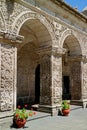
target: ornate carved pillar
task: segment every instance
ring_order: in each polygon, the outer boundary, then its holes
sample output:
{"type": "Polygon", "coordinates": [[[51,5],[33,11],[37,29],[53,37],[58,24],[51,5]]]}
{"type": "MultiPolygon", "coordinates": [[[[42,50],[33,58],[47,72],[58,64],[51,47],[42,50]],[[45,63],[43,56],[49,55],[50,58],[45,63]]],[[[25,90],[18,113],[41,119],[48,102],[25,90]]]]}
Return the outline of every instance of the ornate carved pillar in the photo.
{"type": "Polygon", "coordinates": [[[51,62],[52,66],[52,107],[53,105],[52,114],[54,115],[58,115],[58,110],[61,105],[62,97],[62,55],[65,54],[66,50],[67,49],[62,48],[64,49],[60,48],[57,48],[53,47],[52,50],[52,60],[51,58],[52,64],[51,62]]]}
{"type": "Polygon", "coordinates": [[[82,67],[82,78],[81,76],[82,80],[81,78],[82,84],[82,99],[83,103],[85,101],[87,101],[87,57],[85,55],[82,59],[81,65],[82,67]]]}
{"type": "MultiPolygon", "coordinates": [[[[15,45],[16,42],[21,41],[21,38],[17,38],[20,36],[17,37],[15,34],[11,34],[4,32],[0,32],[0,60],[1,58],[0,63],[0,111],[9,111],[9,112],[14,110],[16,107],[16,84],[17,76],[16,78],[17,64],[17,49],[15,45]],[[13,35],[15,38],[15,39],[12,37],[13,35]],[[18,39],[20,40],[17,40],[18,39]]],[[[7,115],[2,115],[5,116],[7,115]]]]}
{"type": "MultiPolygon", "coordinates": [[[[53,115],[58,115],[58,107],[60,107],[60,105],[62,98],[62,59],[63,49],[60,49],[60,50],[56,48],[54,48],[49,51],[43,51],[43,54],[46,54],[44,55],[42,55],[41,60],[41,71],[40,69],[41,75],[41,82],[40,97],[40,101],[39,110],[42,111],[51,113],[53,115]]],[[[41,53],[40,54],[41,56],[41,53]]]]}
{"type": "Polygon", "coordinates": [[[0,109],[1,111],[12,110],[14,106],[13,98],[14,100],[14,94],[13,89],[15,92],[14,86],[15,88],[14,84],[15,84],[14,80],[15,82],[15,74],[14,76],[15,70],[15,65],[14,67],[15,63],[15,47],[9,46],[11,45],[0,44],[0,49],[1,55],[0,53],[1,65],[0,63],[1,67],[0,66],[1,72],[0,70],[1,74],[1,83],[0,98],[1,102],[0,107],[0,109]]]}

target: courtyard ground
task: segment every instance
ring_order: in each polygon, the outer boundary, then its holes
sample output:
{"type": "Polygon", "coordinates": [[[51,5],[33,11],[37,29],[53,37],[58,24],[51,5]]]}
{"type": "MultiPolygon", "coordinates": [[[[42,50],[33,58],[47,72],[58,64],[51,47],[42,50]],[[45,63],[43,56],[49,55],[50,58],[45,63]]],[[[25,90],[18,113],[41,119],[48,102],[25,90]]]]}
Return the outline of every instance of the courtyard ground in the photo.
{"type": "MultiPolygon", "coordinates": [[[[87,130],[87,108],[84,109],[80,106],[71,106],[71,110],[70,115],[66,117],[64,116],[51,116],[51,115],[46,113],[38,112],[37,113],[35,116],[31,117],[29,117],[27,122],[24,128],[20,128],[20,130],[87,130]]],[[[0,120],[0,130],[17,130],[17,128],[12,127],[12,118],[7,118],[9,119],[0,120]]]]}

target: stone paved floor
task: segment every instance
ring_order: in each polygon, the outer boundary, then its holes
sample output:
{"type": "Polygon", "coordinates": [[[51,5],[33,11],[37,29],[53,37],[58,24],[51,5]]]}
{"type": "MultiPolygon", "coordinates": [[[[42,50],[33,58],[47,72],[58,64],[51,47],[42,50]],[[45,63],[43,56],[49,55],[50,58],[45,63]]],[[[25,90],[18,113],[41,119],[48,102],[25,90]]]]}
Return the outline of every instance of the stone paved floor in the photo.
{"type": "MultiPolygon", "coordinates": [[[[48,114],[44,113],[36,112],[38,113],[34,116],[29,118],[25,126],[25,128],[20,128],[20,130],[25,130],[23,129],[28,130],[87,130],[87,108],[84,109],[78,106],[72,106],[71,110],[70,115],[66,117],[62,116],[53,116],[53,117],[48,114]]],[[[18,129],[16,128],[11,127],[12,123],[12,119],[7,119],[9,120],[2,121],[4,120],[0,121],[0,130],[14,130],[18,129]]]]}

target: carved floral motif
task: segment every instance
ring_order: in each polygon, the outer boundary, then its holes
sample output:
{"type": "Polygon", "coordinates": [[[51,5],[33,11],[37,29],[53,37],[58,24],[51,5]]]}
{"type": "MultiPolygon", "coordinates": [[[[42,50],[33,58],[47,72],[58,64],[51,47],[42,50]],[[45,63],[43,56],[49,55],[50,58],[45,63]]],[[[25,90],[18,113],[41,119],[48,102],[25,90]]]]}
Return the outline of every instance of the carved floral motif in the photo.
{"type": "Polygon", "coordinates": [[[13,109],[13,81],[14,81],[13,77],[14,73],[13,75],[14,69],[14,48],[8,45],[5,45],[1,44],[1,95],[0,93],[1,99],[1,111],[13,109]]]}
{"type": "Polygon", "coordinates": [[[67,29],[66,27],[61,24],[57,22],[53,21],[54,22],[51,22],[52,27],[55,34],[57,41],[59,39],[63,31],[67,29]]]}

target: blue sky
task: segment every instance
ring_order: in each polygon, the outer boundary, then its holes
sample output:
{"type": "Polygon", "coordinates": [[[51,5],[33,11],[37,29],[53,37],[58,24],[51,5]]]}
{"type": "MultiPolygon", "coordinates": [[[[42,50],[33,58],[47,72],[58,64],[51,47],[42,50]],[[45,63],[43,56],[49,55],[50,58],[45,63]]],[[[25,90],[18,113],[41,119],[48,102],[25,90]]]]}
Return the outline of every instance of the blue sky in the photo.
{"type": "Polygon", "coordinates": [[[75,8],[76,6],[80,12],[87,6],[87,0],[63,0],[70,5],[75,8]]]}

